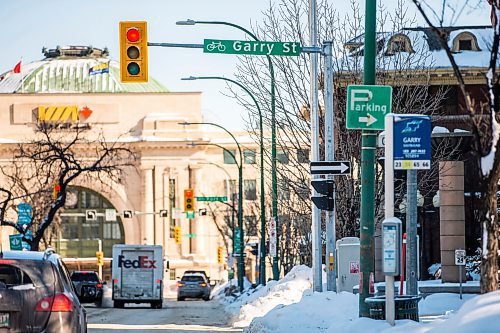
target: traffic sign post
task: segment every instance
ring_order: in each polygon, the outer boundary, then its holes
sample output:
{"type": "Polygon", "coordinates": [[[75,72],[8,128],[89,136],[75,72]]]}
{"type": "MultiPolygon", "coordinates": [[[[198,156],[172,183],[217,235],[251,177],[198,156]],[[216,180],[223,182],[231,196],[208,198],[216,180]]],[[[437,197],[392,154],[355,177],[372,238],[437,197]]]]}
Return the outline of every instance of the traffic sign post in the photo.
{"type": "Polygon", "coordinates": [[[347,161],[312,161],[310,163],[311,175],[346,175],[350,174],[351,170],[351,162],[347,161]]]}
{"type": "Polygon", "coordinates": [[[347,119],[346,125],[348,129],[382,130],[384,129],[384,119],[385,115],[391,112],[392,102],[392,86],[360,85],[349,85],[347,91],[346,115],[347,119]]]}
{"type": "Polygon", "coordinates": [[[96,221],[97,219],[97,211],[95,210],[86,210],[86,221],[96,221]]]}
{"type": "Polygon", "coordinates": [[[21,250],[23,249],[22,242],[22,235],[20,234],[17,234],[13,235],[9,235],[10,250],[21,250]]]}
{"type": "Polygon", "coordinates": [[[461,249],[457,249],[456,251],[455,249],[455,266],[456,264],[459,268],[459,274],[460,292],[460,299],[462,299],[462,267],[465,266],[466,262],[466,251],[461,249]]]}
{"type": "Polygon", "coordinates": [[[209,39],[205,39],[203,47],[204,53],[240,54],[255,55],[264,55],[268,56],[272,55],[279,56],[299,56],[301,48],[299,42],[278,42],[256,41],[227,40],[209,39]]]}

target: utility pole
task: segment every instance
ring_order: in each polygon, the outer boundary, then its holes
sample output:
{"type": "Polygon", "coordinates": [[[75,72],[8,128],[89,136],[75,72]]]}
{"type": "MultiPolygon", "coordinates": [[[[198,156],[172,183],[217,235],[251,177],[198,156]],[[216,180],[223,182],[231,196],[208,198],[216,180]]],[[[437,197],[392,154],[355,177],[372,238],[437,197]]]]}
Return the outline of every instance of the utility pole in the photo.
{"type": "MultiPolygon", "coordinates": [[[[377,132],[363,129],[362,133],[361,172],[361,203],[360,226],[360,282],[359,317],[369,317],[369,307],[364,301],[370,295],[369,290],[370,276],[374,274],[374,242],[373,237],[374,233],[375,211],[374,203],[375,187],[375,159],[377,132]]],[[[365,26],[364,49],[364,74],[363,81],[365,85],[374,85],[376,81],[375,63],[376,53],[376,0],[366,0],[365,4],[365,26]]]]}
{"type": "MultiPolygon", "coordinates": [[[[334,126],[333,93],[333,67],[332,42],[328,41],[323,43],[323,50],[325,66],[325,94],[324,98],[325,110],[325,141],[325,161],[335,161],[334,126]]],[[[326,253],[325,260],[328,261],[327,266],[327,291],[336,291],[336,249],[335,245],[336,241],[335,212],[335,184],[334,182],[333,197],[334,206],[333,211],[326,211],[326,253]]],[[[328,175],[326,179],[334,180],[334,175],[328,175]]]]}
{"type": "MultiPolygon", "coordinates": [[[[319,129],[318,125],[319,121],[318,116],[318,55],[312,52],[311,56],[310,95],[311,129],[311,141],[312,161],[319,161],[319,129]]],[[[322,258],[321,254],[322,250],[321,237],[321,212],[311,201],[312,211],[312,255],[313,277],[313,291],[322,292],[322,258]]],[[[316,15],[317,9],[316,0],[309,0],[309,17],[310,39],[310,46],[314,48],[317,47],[317,19],[316,15]]],[[[312,197],[318,194],[313,186],[312,193],[312,197]]],[[[312,174],[312,180],[318,178],[312,174]]]]}

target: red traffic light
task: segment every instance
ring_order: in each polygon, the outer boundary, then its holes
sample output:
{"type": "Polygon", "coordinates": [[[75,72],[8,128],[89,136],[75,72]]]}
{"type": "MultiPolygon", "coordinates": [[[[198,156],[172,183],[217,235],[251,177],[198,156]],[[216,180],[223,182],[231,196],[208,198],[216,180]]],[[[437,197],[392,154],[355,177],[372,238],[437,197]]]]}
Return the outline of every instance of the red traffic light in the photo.
{"type": "Polygon", "coordinates": [[[138,29],[134,27],[128,29],[126,34],[127,36],[127,40],[130,42],[135,42],[139,41],[140,37],[140,33],[138,29]]]}
{"type": "Polygon", "coordinates": [[[55,192],[56,191],[60,191],[61,188],[59,184],[58,184],[54,185],[55,192]]]}
{"type": "Polygon", "coordinates": [[[185,190],[185,196],[187,197],[191,197],[193,194],[193,192],[189,190],[185,190]]]}

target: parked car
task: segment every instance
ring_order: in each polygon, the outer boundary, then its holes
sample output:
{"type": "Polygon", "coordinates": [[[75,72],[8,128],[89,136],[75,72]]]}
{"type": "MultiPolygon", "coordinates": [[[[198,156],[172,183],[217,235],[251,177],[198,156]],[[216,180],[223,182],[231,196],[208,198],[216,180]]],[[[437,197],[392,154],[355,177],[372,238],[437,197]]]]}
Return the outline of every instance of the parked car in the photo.
{"type": "Polygon", "coordinates": [[[75,290],[80,302],[95,302],[97,306],[101,306],[103,297],[103,282],[99,278],[97,272],[93,271],[74,271],[70,277],[73,283],[75,290]]]}
{"type": "Polygon", "coordinates": [[[72,285],[67,268],[56,253],[52,249],[48,249],[44,252],[6,251],[0,253],[0,331],[19,332],[63,332],[80,333],[87,332],[86,312],[80,303],[72,285]]]}
{"type": "Polygon", "coordinates": [[[178,283],[177,301],[181,301],[187,298],[201,298],[206,301],[210,300],[210,286],[205,276],[201,274],[189,273],[191,274],[185,274],[178,283]]]}

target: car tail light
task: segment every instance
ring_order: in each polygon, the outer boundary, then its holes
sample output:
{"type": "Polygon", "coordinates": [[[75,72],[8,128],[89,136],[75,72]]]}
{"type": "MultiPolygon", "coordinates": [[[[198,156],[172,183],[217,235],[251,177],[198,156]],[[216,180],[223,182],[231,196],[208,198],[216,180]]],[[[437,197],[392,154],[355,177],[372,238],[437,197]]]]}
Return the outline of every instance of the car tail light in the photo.
{"type": "Polygon", "coordinates": [[[0,264],[13,264],[14,262],[14,260],[2,259],[0,259],[0,264]]]}
{"type": "Polygon", "coordinates": [[[103,285],[100,283],[98,283],[97,286],[97,288],[102,288],[103,285]]]}
{"type": "Polygon", "coordinates": [[[36,306],[35,311],[40,312],[71,312],[73,309],[73,303],[68,296],[62,293],[60,293],[55,295],[55,297],[50,296],[42,299],[38,302],[36,306]]]}
{"type": "Polygon", "coordinates": [[[65,294],[61,293],[56,295],[54,298],[54,301],[52,305],[52,311],[55,312],[71,312],[73,309],[73,303],[69,297],[65,294]]]}
{"type": "Polygon", "coordinates": [[[185,283],[181,282],[177,282],[177,285],[180,287],[185,285],[185,283]]]}
{"type": "Polygon", "coordinates": [[[207,284],[203,282],[200,282],[199,285],[203,287],[205,287],[207,284]]]}

